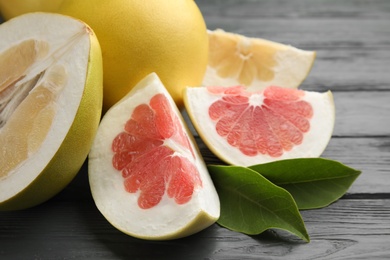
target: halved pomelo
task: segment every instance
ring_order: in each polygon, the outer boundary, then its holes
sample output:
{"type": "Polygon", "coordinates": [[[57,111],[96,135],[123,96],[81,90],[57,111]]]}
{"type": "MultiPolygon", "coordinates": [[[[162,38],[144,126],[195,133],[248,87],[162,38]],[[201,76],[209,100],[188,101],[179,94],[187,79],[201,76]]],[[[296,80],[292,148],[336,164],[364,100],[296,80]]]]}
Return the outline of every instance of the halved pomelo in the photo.
{"type": "Polygon", "coordinates": [[[102,120],[89,156],[89,177],[92,194],[98,209],[113,226],[125,233],[140,238],[157,240],[178,238],[192,234],[205,228],[213,223],[218,219],[220,210],[218,197],[203,160],[190,134],[184,124],[180,113],[172,99],[156,74],[152,73],[138,83],[134,89],[107,112],[102,120]]]}
{"type": "Polygon", "coordinates": [[[225,86],[244,85],[250,90],[256,91],[271,85],[280,86],[287,88],[297,88],[308,75],[314,62],[316,55],[315,51],[306,51],[287,45],[259,38],[252,38],[242,35],[228,32],[218,29],[214,31],[208,31],[209,39],[209,58],[205,76],[202,85],[207,86],[225,86]]]}
{"type": "Polygon", "coordinates": [[[187,88],[184,95],[185,106],[192,121],[198,133],[207,146],[221,159],[229,164],[246,166],[284,159],[304,157],[319,157],[326,147],[332,135],[335,118],[334,102],[331,92],[321,93],[271,86],[257,92],[249,92],[242,85],[233,87],[201,87],[187,88]]]}
{"type": "Polygon", "coordinates": [[[65,187],[75,176],[85,160],[92,144],[100,120],[102,105],[102,59],[99,44],[91,28],[79,20],[57,14],[36,13],[19,16],[0,25],[0,181],[0,210],[12,210],[30,207],[49,199],[65,187]]]}

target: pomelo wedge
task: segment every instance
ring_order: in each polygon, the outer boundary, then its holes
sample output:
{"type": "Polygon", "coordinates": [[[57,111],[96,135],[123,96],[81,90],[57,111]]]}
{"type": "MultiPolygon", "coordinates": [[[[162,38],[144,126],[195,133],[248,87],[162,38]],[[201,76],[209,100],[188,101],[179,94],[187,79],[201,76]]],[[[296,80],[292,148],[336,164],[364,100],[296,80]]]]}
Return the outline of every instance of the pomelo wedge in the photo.
{"type": "Polygon", "coordinates": [[[278,86],[282,86],[286,88],[296,88],[300,85],[310,72],[316,56],[315,51],[306,51],[287,45],[259,38],[246,37],[246,36],[217,29],[213,31],[208,30],[209,42],[209,53],[208,64],[202,86],[225,86],[244,85],[250,90],[256,91],[271,85],[278,86]]]}
{"type": "Polygon", "coordinates": [[[89,156],[89,178],[92,194],[97,207],[107,220],[115,227],[121,231],[132,236],[145,239],[157,240],[172,239],[190,235],[207,227],[215,222],[219,216],[219,199],[202,158],[190,134],[184,124],[180,113],[172,99],[156,74],[152,73],[139,82],[133,90],[110,109],[106,113],[102,120],[89,156]]]}
{"type": "Polygon", "coordinates": [[[61,191],[75,176],[85,160],[92,144],[100,119],[102,107],[102,59],[99,44],[91,28],[81,21],[57,14],[35,13],[19,16],[0,25],[0,171],[0,210],[13,210],[27,208],[43,202],[61,191]]]}
{"type": "Polygon", "coordinates": [[[211,151],[228,164],[247,166],[284,159],[307,157],[319,157],[326,147],[332,135],[335,118],[334,102],[331,92],[321,93],[271,86],[256,92],[251,92],[241,85],[233,87],[188,87],[185,92],[184,99],[187,111],[199,135],[211,151]]]}

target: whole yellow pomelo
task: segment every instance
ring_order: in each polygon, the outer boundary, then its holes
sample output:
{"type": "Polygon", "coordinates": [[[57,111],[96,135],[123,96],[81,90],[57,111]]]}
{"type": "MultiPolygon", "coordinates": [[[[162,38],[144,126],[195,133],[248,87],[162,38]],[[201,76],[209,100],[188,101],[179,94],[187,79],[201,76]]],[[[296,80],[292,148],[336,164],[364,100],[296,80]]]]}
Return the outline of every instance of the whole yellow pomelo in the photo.
{"type": "Polygon", "coordinates": [[[205,22],[199,9],[193,0],[149,0],[145,1],[135,0],[87,0],[83,1],[77,0],[65,0],[59,10],[60,13],[78,18],[87,23],[95,31],[101,45],[103,55],[104,85],[103,103],[105,111],[127,94],[142,78],[153,72],[157,73],[179,107],[183,105],[182,95],[183,89],[187,86],[196,86],[201,84],[206,69],[208,58],[208,38],[205,22]]]}
{"type": "Polygon", "coordinates": [[[0,13],[5,20],[8,20],[14,17],[25,13],[32,12],[40,11],[45,12],[53,12],[57,11],[63,0],[0,0],[0,13]]]}

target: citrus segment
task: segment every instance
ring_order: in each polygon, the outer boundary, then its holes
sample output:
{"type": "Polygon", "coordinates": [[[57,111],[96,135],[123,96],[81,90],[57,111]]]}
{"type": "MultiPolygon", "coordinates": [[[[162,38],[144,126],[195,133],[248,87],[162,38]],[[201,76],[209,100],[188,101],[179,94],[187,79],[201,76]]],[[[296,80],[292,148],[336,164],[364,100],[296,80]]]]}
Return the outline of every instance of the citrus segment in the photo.
{"type": "MultiPolygon", "coordinates": [[[[61,91],[65,84],[66,76],[64,68],[62,66],[50,68],[44,76],[42,81],[33,88],[30,93],[20,105],[12,112],[12,116],[6,119],[4,127],[0,128],[0,144],[10,144],[2,146],[3,155],[0,159],[0,178],[5,177],[18,165],[38,150],[45,138],[51,126],[57,108],[55,104],[61,91]]],[[[5,110],[0,110],[1,112],[5,110]]]]}
{"type": "Polygon", "coordinates": [[[182,126],[180,126],[178,118],[174,114],[166,97],[162,94],[157,94],[151,98],[149,105],[141,104],[135,108],[130,120],[125,123],[125,132],[120,133],[113,141],[112,149],[115,153],[113,160],[113,164],[116,169],[122,171],[122,175],[125,179],[125,187],[128,192],[134,193],[140,190],[141,192],[138,203],[141,208],[149,208],[158,204],[164,194],[165,187],[167,187],[169,197],[174,198],[178,204],[182,204],[190,200],[195,186],[200,185],[199,173],[190,161],[181,155],[179,151],[175,151],[163,142],[171,137],[173,142],[177,141],[174,137],[177,132],[180,136],[176,145],[187,145],[182,149],[189,149],[188,138],[182,134],[182,126]],[[123,156],[123,150],[127,154],[132,153],[134,156],[123,156]],[[133,140],[136,142],[120,142],[123,140],[133,140]]]}
{"type": "Polygon", "coordinates": [[[215,154],[225,161],[231,164],[247,166],[282,159],[301,157],[316,157],[320,155],[330,140],[334,124],[334,105],[331,93],[318,93],[272,86],[258,92],[248,92],[244,86],[237,86],[233,87],[221,87],[187,88],[185,95],[185,102],[188,113],[202,139],[215,154]]]}
{"type": "Polygon", "coordinates": [[[312,106],[307,102],[299,99],[305,92],[294,89],[286,89],[275,87],[270,87],[265,90],[261,98],[261,103],[250,99],[256,99],[259,94],[253,93],[247,93],[242,86],[241,93],[229,94],[229,91],[223,91],[224,96],[210,106],[209,111],[210,118],[216,122],[216,130],[219,135],[225,137],[230,145],[239,148],[242,153],[248,156],[254,156],[259,153],[263,154],[267,154],[273,157],[278,157],[282,155],[284,151],[290,151],[294,145],[298,145],[302,143],[304,133],[309,131],[310,125],[309,120],[312,115],[312,106]]]}
{"type": "Polygon", "coordinates": [[[255,90],[259,90],[270,85],[282,86],[288,88],[297,88],[307,76],[311,68],[315,58],[315,52],[301,50],[287,45],[258,38],[252,38],[238,34],[226,32],[220,29],[213,31],[208,31],[209,39],[209,55],[208,64],[203,82],[203,86],[215,86],[219,85],[223,86],[242,85],[255,90]]]}
{"type": "Polygon", "coordinates": [[[15,210],[34,206],[47,200],[63,189],[75,176],[86,158],[95,135],[101,114],[102,100],[102,60],[100,48],[92,29],[79,20],[56,14],[34,13],[19,16],[0,25],[0,98],[0,168],[0,210],[15,210]]]}
{"type": "Polygon", "coordinates": [[[199,153],[189,132],[185,126],[182,117],[173,100],[156,74],[152,73],[140,82],[120,101],[107,111],[100,124],[97,136],[92,147],[89,157],[89,177],[92,195],[99,210],[113,226],[127,234],[144,239],[171,239],[186,236],[201,230],[215,222],[219,215],[219,199],[202,158],[199,153]]]}

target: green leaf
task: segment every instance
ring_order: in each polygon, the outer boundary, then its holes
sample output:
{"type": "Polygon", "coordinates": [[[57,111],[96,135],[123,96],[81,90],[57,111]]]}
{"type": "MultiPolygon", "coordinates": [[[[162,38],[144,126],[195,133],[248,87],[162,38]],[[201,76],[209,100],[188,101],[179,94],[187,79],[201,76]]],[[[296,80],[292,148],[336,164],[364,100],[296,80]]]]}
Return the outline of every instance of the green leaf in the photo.
{"type": "Polygon", "coordinates": [[[291,232],[309,243],[310,239],[301,216],[292,196],[285,190],[273,184],[265,178],[253,170],[244,167],[236,166],[219,166],[209,165],[208,168],[219,195],[221,204],[221,212],[218,224],[232,230],[251,235],[259,234],[270,228],[282,229],[291,232]]]}
{"type": "Polygon", "coordinates": [[[285,189],[291,193],[300,209],[310,209],[319,208],[327,206],[338,199],[343,196],[361,172],[352,168],[346,166],[336,161],[320,158],[301,158],[299,159],[294,159],[282,160],[269,163],[256,165],[249,167],[263,176],[273,183],[285,189]]]}

